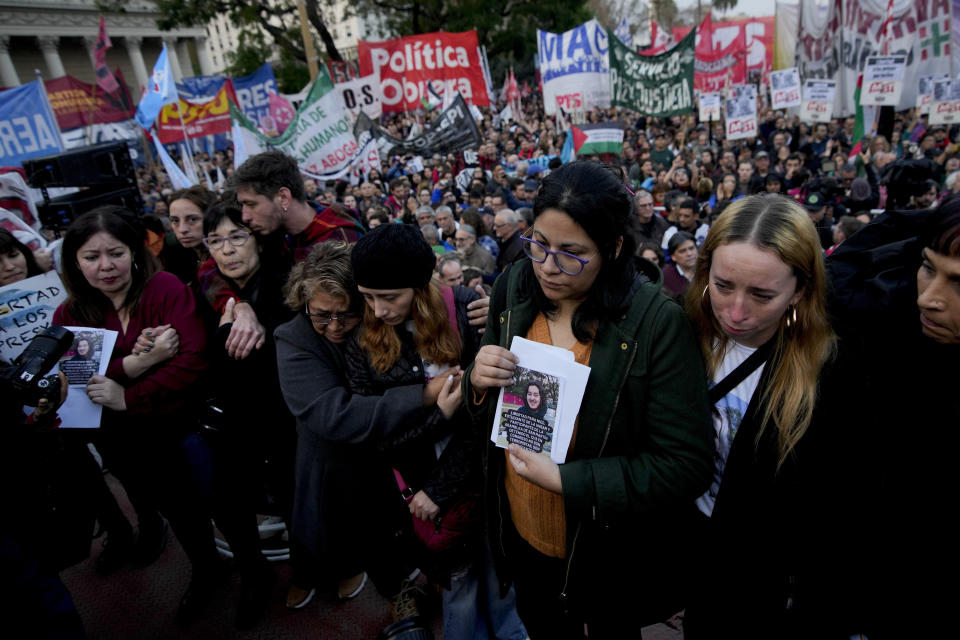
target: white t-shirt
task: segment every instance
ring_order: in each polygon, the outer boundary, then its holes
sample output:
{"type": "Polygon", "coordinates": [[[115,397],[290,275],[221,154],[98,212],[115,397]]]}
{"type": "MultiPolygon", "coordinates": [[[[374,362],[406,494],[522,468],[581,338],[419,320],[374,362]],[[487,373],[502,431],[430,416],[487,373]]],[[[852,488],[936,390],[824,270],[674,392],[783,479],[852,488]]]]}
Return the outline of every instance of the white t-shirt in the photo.
{"type": "MultiPolygon", "coordinates": [[[[706,223],[701,223],[694,233],[695,241],[698,248],[701,247],[709,232],[710,225],[706,223]]],[[[672,225],[664,233],[662,240],[662,244],[661,248],[666,252],[668,248],[670,238],[680,230],[676,225],[672,225]]]]}
{"type": "MultiPolygon", "coordinates": [[[[714,454],[715,466],[714,477],[710,487],[696,502],[698,508],[707,516],[711,516],[719,489],[728,457],[737,431],[749,404],[758,385],[764,369],[765,363],[755,370],[716,403],[713,408],[713,421],[715,432],[715,450],[714,454]]],[[[717,368],[711,387],[721,381],[757,350],[730,341],[725,356],[717,368]]]]}

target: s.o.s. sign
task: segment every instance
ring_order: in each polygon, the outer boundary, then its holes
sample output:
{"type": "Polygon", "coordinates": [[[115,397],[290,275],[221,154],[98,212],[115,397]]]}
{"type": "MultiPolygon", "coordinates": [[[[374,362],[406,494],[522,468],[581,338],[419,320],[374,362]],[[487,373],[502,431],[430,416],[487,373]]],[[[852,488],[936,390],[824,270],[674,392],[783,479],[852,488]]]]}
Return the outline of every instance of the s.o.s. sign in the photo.
{"type": "Polygon", "coordinates": [[[476,31],[457,33],[440,32],[406,37],[381,42],[359,41],[358,54],[361,76],[379,73],[382,109],[384,113],[416,110],[422,107],[421,98],[427,97],[427,83],[431,83],[435,92],[442,97],[447,88],[460,92],[467,101],[478,106],[488,106],[489,102],[480,56],[476,31]]]}

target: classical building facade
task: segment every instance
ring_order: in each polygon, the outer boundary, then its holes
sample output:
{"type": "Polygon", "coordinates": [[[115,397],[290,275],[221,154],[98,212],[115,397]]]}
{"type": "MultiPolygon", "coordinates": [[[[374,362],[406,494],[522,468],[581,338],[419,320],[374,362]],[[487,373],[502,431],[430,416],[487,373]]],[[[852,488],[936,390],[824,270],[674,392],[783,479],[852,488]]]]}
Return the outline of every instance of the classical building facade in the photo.
{"type": "MultiPolygon", "coordinates": [[[[93,0],[0,0],[0,86],[11,87],[36,79],[39,73],[45,80],[70,75],[86,82],[95,82],[93,48],[97,38],[100,14],[93,0]]],[[[208,49],[207,35],[204,27],[182,28],[167,32],[161,31],[156,26],[157,13],[154,3],[146,0],[133,0],[126,4],[124,13],[104,13],[104,18],[113,46],[107,53],[107,64],[112,69],[120,69],[135,101],[147,83],[153,66],[165,42],[175,79],[199,74],[209,75],[215,72],[208,49]]]]}

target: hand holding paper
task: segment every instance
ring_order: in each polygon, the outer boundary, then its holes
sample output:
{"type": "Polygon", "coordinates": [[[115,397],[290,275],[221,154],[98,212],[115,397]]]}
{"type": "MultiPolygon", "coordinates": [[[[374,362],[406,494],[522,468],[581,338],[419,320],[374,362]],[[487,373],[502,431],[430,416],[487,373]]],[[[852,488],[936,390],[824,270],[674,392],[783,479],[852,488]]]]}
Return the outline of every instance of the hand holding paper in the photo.
{"type": "Polygon", "coordinates": [[[558,465],[546,457],[533,452],[512,443],[509,447],[509,461],[515,472],[523,478],[544,489],[558,494],[562,493],[562,483],[558,465]]]}
{"type": "Polygon", "coordinates": [[[494,345],[485,345],[479,351],[476,357],[470,380],[473,387],[476,391],[484,391],[491,387],[499,388],[512,384],[514,372],[518,359],[516,355],[501,347],[494,345]]]}

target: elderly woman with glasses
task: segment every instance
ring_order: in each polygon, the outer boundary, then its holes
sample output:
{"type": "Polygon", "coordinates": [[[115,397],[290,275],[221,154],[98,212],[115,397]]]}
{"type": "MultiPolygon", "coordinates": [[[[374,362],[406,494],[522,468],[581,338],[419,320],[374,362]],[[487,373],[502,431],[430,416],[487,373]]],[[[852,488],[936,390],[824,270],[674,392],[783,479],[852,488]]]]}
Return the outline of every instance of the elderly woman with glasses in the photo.
{"type": "Polygon", "coordinates": [[[378,591],[387,598],[395,598],[413,568],[386,523],[394,512],[402,519],[405,513],[392,478],[384,474],[375,452],[377,444],[399,427],[407,414],[436,403],[442,379],[433,384],[410,384],[391,388],[382,395],[366,397],[351,394],[345,376],[344,346],[362,319],[363,301],[355,285],[350,259],[352,246],[337,241],[316,245],[306,259],[293,268],[286,286],[286,304],[299,315],[275,330],[281,388],[288,407],[296,418],[297,436],[294,507],[290,540],[305,546],[317,558],[328,582],[340,581],[336,593],[342,600],[358,595],[366,581],[368,572],[378,591]]]}
{"type": "MultiPolygon", "coordinates": [[[[289,522],[293,491],[292,472],[295,447],[295,428],[280,391],[272,329],[294,315],[283,303],[281,276],[262,264],[259,239],[242,219],[242,211],[236,204],[217,202],[204,213],[202,242],[216,266],[215,270],[200,275],[200,306],[210,337],[211,368],[207,381],[208,411],[203,420],[203,434],[211,449],[217,524],[227,538],[241,574],[241,592],[236,616],[237,627],[248,628],[254,625],[267,608],[275,576],[261,553],[256,514],[265,491],[275,498],[280,514],[289,522]],[[244,360],[229,356],[226,345],[234,317],[234,306],[241,301],[249,303],[267,330],[267,343],[244,360]]],[[[309,555],[291,550],[294,580],[309,572],[309,555]]]]}
{"type": "Polygon", "coordinates": [[[483,345],[464,377],[464,398],[479,428],[488,433],[494,421],[499,389],[514,384],[517,357],[508,350],[515,335],[570,351],[577,362],[592,368],[564,464],[512,444],[505,451],[488,444],[484,457],[489,535],[502,581],[514,581],[518,610],[531,638],[583,638],[585,624],[591,638],[638,637],[640,626],[662,620],[683,608],[683,563],[696,554],[686,532],[695,514],[694,501],[710,484],[713,449],[704,370],[696,340],[682,309],[661,294],[662,276],[653,264],[635,258],[634,199],[615,173],[597,162],[576,162],[559,168],[546,178],[534,203],[534,226],[522,240],[527,260],[514,263],[496,282],[483,345]]]}

